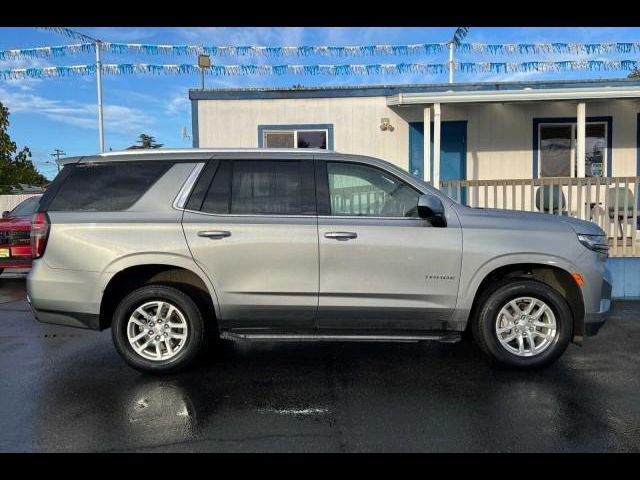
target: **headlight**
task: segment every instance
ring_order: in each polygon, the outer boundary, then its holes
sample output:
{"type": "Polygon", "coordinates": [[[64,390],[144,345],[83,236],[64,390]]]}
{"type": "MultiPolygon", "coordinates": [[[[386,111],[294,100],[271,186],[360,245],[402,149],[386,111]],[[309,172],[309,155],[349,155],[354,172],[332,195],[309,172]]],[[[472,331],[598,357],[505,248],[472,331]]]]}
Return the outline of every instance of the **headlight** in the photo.
{"type": "Polygon", "coordinates": [[[587,248],[596,252],[601,253],[607,254],[609,249],[608,240],[606,235],[596,235],[578,234],[578,240],[587,248]]]}

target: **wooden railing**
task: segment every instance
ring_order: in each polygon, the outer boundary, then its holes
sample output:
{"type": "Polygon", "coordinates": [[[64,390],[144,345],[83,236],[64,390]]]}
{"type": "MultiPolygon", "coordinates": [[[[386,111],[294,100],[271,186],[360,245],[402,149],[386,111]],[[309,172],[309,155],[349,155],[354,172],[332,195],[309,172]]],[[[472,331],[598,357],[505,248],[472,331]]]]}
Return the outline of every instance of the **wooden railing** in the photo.
{"type": "Polygon", "coordinates": [[[638,227],[638,198],[640,177],[610,177],[568,178],[555,178],[524,179],[506,180],[477,180],[441,181],[441,190],[452,198],[461,203],[474,207],[495,208],[547,213],[553,215],[565,215],[597,223],[608,235],[611,248],[610,256],[640,256],[640,240],[637,233],[638,227]]]}

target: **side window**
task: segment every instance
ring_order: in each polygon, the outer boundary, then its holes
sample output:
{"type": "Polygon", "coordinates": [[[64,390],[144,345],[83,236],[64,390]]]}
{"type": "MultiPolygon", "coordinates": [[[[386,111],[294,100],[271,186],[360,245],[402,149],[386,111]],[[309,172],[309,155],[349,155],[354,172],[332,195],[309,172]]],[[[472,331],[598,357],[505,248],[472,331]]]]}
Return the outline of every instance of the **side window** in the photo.
{"type": "Polygon", "coordinates": [[[223,160],[215,173],[202,205],[202,211],[209,213],[226,214],[263,215],[300,215],[315,214],[315,205],[313,167],[313,161],[265,160],[223,160]]]}
{"type": "Polygon", "coordinates": [[[129,208],[146,193],[149,189],[174,163],[168,162],[143,161],[145,162],[116,162],[108,164],[80,164],[72,167],[51,202],[48,209],[52,211],[91,211],[98,212],[121,211],[129,208]]]}
{"type": "Polygon", "coordinates": [[[328,162],[327,168],[331,215],[342,216],[418,217],[417,207],[419,192],[400,180],[378,168],[354,163],[328,162]]]}

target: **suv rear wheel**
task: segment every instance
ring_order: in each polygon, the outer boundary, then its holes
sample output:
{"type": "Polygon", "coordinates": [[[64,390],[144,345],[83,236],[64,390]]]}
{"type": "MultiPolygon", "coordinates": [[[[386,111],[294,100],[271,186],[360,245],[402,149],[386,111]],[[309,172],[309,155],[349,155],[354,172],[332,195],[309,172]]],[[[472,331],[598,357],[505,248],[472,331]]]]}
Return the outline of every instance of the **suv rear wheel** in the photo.
{"type": "Polygon", "coordinates": [[[566,301],[556,290],[545,284],[534,280],[516,280],[500,286],[488,296],[482,306],[478,316],[472,325],[473,335],[480,348],[497,362],[504,365],[525,368],[543,367],[552,363],[565,351],[571,338],[573,321],[571,311],[566,301]]]}
{"type": "Polygon", "coordinates": [[[192,299],[182,291],[172,287],[161,285],[148,285],[133,291],[120,302],[114,313],[112,325],[112,337],[117,351],[128,364],[139,370],[149,372],[172,372],[184,368],[195,359],[203,345],[205,332],[202,314],[192,299]]]}

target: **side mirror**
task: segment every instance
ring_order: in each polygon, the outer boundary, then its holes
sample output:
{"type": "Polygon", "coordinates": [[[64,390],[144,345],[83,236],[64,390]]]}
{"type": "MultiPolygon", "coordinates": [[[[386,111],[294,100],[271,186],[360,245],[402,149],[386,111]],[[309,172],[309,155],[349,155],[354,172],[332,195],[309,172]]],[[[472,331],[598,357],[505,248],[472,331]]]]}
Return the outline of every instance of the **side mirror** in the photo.
{"type": "Polygon", "coordinates": [[[10,213],[10,211],[3,211],[2,216],[2,218],[5,218],[9,217],[10,213]]]}
{"type": "Polygon", "coordinates": [[[434,227],[446,227],[446,221],[444,207],[441,200],[436,196],[429,194],[424,194],[419,197],[417,206],[418,214],[421,218],[429,220],[434,227]]]}

